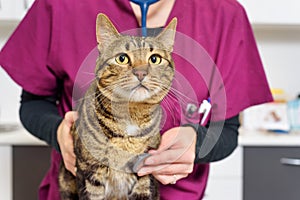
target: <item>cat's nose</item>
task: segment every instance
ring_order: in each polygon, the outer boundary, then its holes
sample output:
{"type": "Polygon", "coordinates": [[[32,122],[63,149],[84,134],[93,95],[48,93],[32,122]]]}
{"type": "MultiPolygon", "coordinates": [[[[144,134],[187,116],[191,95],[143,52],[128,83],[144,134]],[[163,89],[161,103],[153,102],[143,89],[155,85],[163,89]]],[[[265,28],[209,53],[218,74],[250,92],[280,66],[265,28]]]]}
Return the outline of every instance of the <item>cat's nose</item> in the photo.
{"type": "Polygon", "coordinates": [[[141,81],[146,77],[148,73],[147,69],[135,69],[137,68],[133,69],[133,74],[137,77],[139,81],[141,81]]]}

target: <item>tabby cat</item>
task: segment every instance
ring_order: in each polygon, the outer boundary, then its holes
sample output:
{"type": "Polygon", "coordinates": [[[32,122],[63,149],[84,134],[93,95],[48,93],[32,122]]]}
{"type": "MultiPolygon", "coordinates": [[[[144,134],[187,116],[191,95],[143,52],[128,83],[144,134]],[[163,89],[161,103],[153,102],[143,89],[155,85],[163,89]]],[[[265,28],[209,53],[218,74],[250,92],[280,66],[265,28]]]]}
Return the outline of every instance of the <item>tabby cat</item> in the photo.
{"type": "Polygon", "coordinates": [[[79,116],[71,130],[74,140],[77,172],[75,177],[69,172],[65,168],[62,164],[59,176],[60,193],[62,199],[79,199],[83,200],[92,199],[118,200],[159,199],[158,184],[151,175],[137,177],[137,160],[146,155],[147,150],[157,148],[160,142],[160,135],[159,130],[162,113],[160,103],[168,92],[171,86],[174,74],[174,63],[171,56],[174,42],[177,21],[175,17],[164,30],[157,37],[145,37],[121,35],[104,13],[97,16],[96,32],[99,54],[96,65],[95,78],[78,107],[79,116]]]}

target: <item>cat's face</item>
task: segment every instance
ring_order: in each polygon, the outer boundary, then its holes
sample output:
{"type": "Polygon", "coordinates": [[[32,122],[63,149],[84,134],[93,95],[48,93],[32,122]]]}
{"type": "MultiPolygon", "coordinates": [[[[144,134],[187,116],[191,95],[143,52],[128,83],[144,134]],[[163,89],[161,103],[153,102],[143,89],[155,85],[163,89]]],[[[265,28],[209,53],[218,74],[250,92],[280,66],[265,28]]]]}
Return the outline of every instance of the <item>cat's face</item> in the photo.
{"type": "Polygon", "coordinates": [[[159,103],[168,92],[173,80],[174,72],[174,64],[171,56],[171,52],[173,48],[175,34],[176,20],[175,18],[157,37],[140,37],[120,35],[112,24],[105,15],[99,14],[97,21],[97,37],[100,54],[97,62],[96,75],[98,82],[98,87],[105,96],[114,101],[144,102],[151,103],[159,103]]]}

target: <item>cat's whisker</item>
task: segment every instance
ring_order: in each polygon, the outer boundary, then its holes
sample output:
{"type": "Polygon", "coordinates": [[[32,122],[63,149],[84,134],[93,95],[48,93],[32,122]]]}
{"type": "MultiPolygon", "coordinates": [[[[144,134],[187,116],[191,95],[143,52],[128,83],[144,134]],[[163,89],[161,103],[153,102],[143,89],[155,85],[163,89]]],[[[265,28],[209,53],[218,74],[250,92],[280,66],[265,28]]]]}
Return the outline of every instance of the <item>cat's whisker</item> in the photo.
{"type": "Polygon", "coordinates": [[[187,90],[183,88],[181,90],[174,87],[171,87],[170,92],[172,93],[180,99],[186,102],[198,102],[197,97],[196,91],[192,91],[192,92],[189,90],[187,90]],[[181,91],[190,91],[188,92],[190,95],[184,93],[181,91]]]}
{"type": "Polygon", "coordinates": [[[81,89],[84,88],[92,83],[95,79],[94,77],[94,79],[87,81],[84,85],[83,83],[80,87],[81,89]]]}
{"type": "Polygon", "coordinates": [[[177,84],[177,85],[181,85],[183,83],[179,81],[176,76],[174,76],[173,81],[174,82],[178,83],[177,84]]]}
{"type": "Polygon", "coordinates": [[[84,71],[81,73],[90,75],[95,76],[95,73],[93,72],[84,71]]]}
{"type": "Polygon", "coordinates": [[[173,120],[174,125],[176,122],[176,118],[175,114],[173,110],[174,106],[172,106],[168,99],[165,98],[161,101],[164,102],[165,107],[164,107],[168,112],[169,116],[170,114],[173,120]]]}
{"type": "Polygon", "coordinates": [[[168,94],[168,95],[172,97],[178,101],[184,104],[188,103],[187,102],[187,100],[182,96],[174,91],[170,90],[168,94]]]}
{"type": "Polygon", "coordinates": [[[182,92],[175,88],[171,87],[170,92],[170,93],[175,95],[177,98],[181,100],[185,103],[187,103],[187,101],[194,102],[197,100],[195,99],[194,99],[186,95],[182,92]]]}
{"type": "Polygon", "coordinates": [[[178,90],[172,87],[166,86],[164,85],[160,85],[161,89],[167,91],[169,91],[168,96],[170,96],[179,100],[182,100],[180,101],[185,103],[188,102],[184,99],[188,99],[190,100],[192,99],[188,97],[178,90]]]}

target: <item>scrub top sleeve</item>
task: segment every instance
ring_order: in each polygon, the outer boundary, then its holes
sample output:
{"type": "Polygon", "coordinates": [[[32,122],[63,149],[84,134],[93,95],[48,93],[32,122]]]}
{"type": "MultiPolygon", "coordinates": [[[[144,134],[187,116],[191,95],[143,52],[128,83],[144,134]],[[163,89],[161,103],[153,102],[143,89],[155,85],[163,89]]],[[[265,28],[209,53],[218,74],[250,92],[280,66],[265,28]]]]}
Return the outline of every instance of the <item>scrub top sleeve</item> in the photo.
{"type": "Polygon", "coordinates": [[[220,99],[218,92],[219,88],[224,88],[226,96],[226,111],[225,118],[227,119],[236,115],[244,109],[250,106],[267,102],[272,101],[272,97],[262,63],[258,50],[252,29],[244,9],[241,5],[237,4],[235,16],[231,20],[228,26],[223,29],[222,32],[218,52],[218,56],[216,62],[217,67],[222,77],[223,85],[224,86],[220,87],[220,82],[216,81],[217,84],[213,85],[215,89],[212,95],[212,99],[220,99]]]}
{"type": "Polygon", "coordinates": [[[53,28],[52,19],[53,12],[50,5],[47,4],[46,0],[36,0],[27,14],[18,26],[3,48],[0,53],[0,64],[11,77],[14,81],[27,91],[37,95],[50,95],[54,94],[56,86],[56,80],[54,72],[48,64],[48,57],[51,46],[51,37],[53,28]]]}

